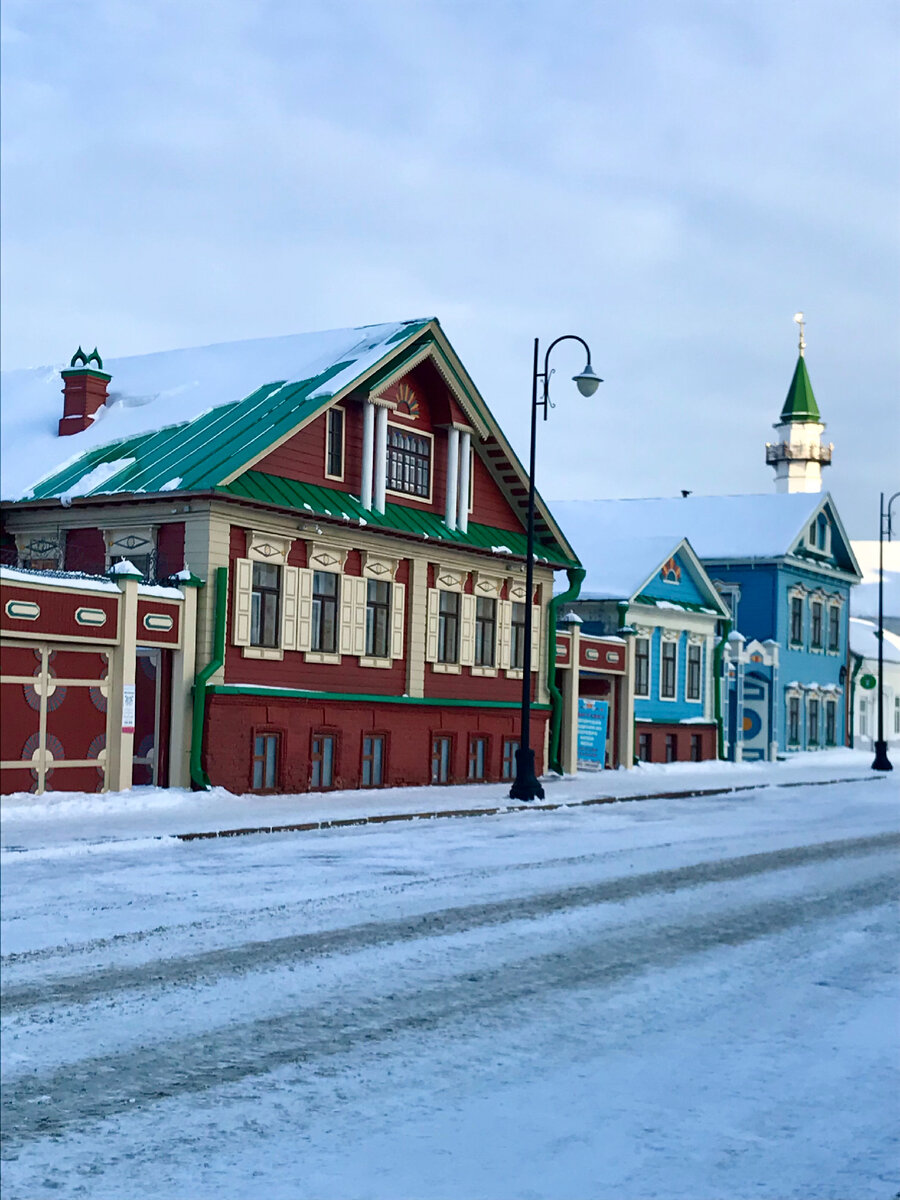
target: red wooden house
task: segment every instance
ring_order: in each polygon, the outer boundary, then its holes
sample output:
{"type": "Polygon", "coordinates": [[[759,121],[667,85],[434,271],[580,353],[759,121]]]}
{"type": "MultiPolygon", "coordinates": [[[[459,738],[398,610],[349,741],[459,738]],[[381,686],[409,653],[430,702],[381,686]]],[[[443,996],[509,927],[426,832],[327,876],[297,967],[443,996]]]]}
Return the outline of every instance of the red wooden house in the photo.
{"type": "MultiPolygon", "coordinates": [[[[64,402],[59,401],[58,376],[50,371],[12,372],[4,380],[4,561],[24,569],[103,575],[122,558],[132,562],[148,583],[164,582],[180,571],[206,583],[197,598],[194,686],[167,699],[182,723],[183,757],[164,752],[173,725],[155,724],[157,783],[222,785],[234,791],[281,791],[500,779],[513,776],[521,691],[525,604],[534,604],[533,744],[543,770],[550,709],[561,701],[548,665],[555,652],[552,573],[579,564],[544,503],[538,500],[535,593],[525,595],[526,473],[435,319],[210,347],[108,362],[80,353],[62,374],[64,402]]],[[[12,743],[1,751],[4,764],[22,758],[12,743]]]]}

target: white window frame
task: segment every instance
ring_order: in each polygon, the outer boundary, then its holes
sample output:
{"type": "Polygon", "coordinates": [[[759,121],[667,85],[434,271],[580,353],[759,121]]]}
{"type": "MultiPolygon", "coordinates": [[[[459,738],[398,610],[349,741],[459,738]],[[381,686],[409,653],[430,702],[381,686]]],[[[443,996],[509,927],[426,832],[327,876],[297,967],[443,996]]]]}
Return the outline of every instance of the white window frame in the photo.
{"type": "Polygon", "coordinates": [[[826,653],[835,656],[840,655],[841,637],[841,626],[842,598],[838,596],[828,596],[826,599],[826,624],[824,645],[826,653]],[[830,640],[831,618],[831,614],[835,609],[838,614],[838,632],[837,647],[832,648],[830,640]]]}
{"type": "MultiPolygon", "coordinates": [[[[430,507],[433,502],[435,447],[435,434],[429,431],[405,425],[401,425],[396,421],[387,420],[388,429],[395,428],[406,435],[410,435],[430,440],[428,497],[416,495],[409,492],[393,490],[386,485],[385,490],[386,495],[394,496],[409,502],[419,503],[430,507]]],[[[385,479],[389,478],[387,466],[387,457],[390,447],[386,445],[385,472],[385,479]]]]}
{"type": "Polygon", "coordinates": [[[242,657],[277,661],[283,659],[285,650],[296,650],[298,641],[298,612],[300,589],[300,569],[288,565],[287,560],[294,540],[290,535],[268,533],[255,529],[246,530],[247,544],[246,555],[233,561],[231,628],[231,644],[241,647],[242,657]],[[250,643],[252,616],[252,579],[254,562],[280,566],[281,579],[279,600],[280,616],[279,641],[276,647],[255,646],[250,643]]]}
{"type": "Polygon", "coordinates": [[[801,749],[803,744],[804,726],[804,718],[803,697],[801,692],[797,690],[791,690],[785,692],[785,742],[787,748],[801,749]],[[797,740],[790,740],[790,708],[792,699],[797,701],[797,740]]]}
{"type": "Polygon", "coordinates": [[[326,411],[324,477],[328,479],[343,482],[345,477],[346,462],[347,413],[342,405],[338,404],[331,407],[326,411]],[[328,471],[331,455],[331,414],[336,411],[342,413],[342,426],[340,474],[333,474],[328,471]]]}
{"type": "Polygon", "coordinates": [[[807,645],[809,626],[807,596],[807,590],[801,586],[793,585],[788,590],[787,635],[786,640],[788,649],[805,650],[807,645]],[[792,612],[794,599],[799,599],[801,603],[801,634],[799,642],[793,639],[793,627],[792,612]]]}
{"type": "Polygon", "coordinates": [[[809,594],[807,607],[809,614],[808,626],[809,624],[808,645],[809,652],[820,655],[824,653],[827,645],[827,637],[828,599],[825,593],[821,591],[815,591],[809,594]],[[813,604],[821,605],[820,639],[816,644],[813,639],[813,604]]]}
{"type": "MultiPolygon", "coordinates": [[[[705,686],[704,673],[704,648],[703,641],[689,638],[686,654],[685,689],[685,702],[702,705],[704,701],[705,686]],[[693,697],[689,694],[691,655],[692,650],[698,651],[699,657],[699,668],[698,672],[699,684],[699,694],[693,697]]],[[[676,691],[677,689],[677,671],[676,673],[676,691]]]]}
{"type": "Polygon", "coordinates": [[[660,640],[658,688],[658,699],[663,702],[674,703],[678,701],[678,687],[680,635],[674,636],[663,629],[660,640]],[[674,663],[674,693],[670,696],[663,695],[664,663],[665,659],[663,647],[667,644],[673,645],[675,650],[674,663]]]}
{"type": "Polygon", "coordinates": [[[645,641],[647,645],[647,691],[638,691],[637,654],[637,645],[635,644],[634,691],[635,699],[649,699],[652,694],[652,666],[653,660],[652,631],[638,634],[634,642],[645,641]]]}

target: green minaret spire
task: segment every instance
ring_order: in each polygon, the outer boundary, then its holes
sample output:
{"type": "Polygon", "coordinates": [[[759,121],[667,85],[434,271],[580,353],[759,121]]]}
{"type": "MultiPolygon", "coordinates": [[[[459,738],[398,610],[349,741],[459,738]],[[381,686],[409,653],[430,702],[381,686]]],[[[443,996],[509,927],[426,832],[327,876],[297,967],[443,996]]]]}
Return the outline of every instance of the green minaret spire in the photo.
{"type": "Polygon", "coordinates": [[[805,363],[805,321],[803,313],[796,313],[793,320],[799,325],[799,356],[793,377],[780,416],[780,423],[799,422],[813,422],[820,423],[821,419],[805,363]]]}
{"type": "Polygon", "coordinates": [[[780,415],[780,423],[797,422],[821,422],[820,414],[811,384],[803,355],[802,350],[780,415]]]}

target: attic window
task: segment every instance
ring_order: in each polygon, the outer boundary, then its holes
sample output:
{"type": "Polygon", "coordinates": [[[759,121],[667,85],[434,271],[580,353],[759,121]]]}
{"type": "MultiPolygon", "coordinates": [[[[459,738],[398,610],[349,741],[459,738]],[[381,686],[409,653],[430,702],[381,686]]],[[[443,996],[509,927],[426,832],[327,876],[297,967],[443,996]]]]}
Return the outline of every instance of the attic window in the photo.
{"type": "Polygon", "coordinates": [[[387,489],[396,493],[406,494],[428,499],[431,493],[431,439],[427,436],[408,432],[400,428],[389,426],[387,437],[387,489]]]}

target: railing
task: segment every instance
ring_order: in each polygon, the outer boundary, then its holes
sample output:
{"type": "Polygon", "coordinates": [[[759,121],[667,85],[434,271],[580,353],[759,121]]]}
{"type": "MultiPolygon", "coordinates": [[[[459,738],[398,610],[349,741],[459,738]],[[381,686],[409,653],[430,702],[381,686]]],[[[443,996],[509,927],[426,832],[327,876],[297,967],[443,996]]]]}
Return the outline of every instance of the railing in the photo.
{"type": "Polygon", "coordinates": [[[816,444],[800,445],[781,442],[779,443],[766,443],[766,463],[770,465],[785,461],[817,461],[823,465],[828,465],[832,462],[833,444],[823,445],[816,444]]]}

